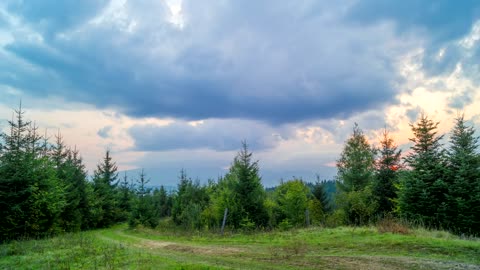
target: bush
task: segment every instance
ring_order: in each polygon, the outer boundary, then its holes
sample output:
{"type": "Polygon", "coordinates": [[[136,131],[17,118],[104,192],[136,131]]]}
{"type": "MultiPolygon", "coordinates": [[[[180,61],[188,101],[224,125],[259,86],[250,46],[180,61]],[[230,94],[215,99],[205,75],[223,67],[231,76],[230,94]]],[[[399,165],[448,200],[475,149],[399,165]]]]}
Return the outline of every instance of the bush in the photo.
{"type": "Polygon", "coordinates": [[[243,218],[240,223],[240,229],[244,232],[251,232],[255,230],[256,229],[256,225],[255,224],[252,220],[247,217],[245,218],[243,218]]]}
{"type": "Polygon", "coordinates": [[[339,210],[335,210],[332,214],[328,215],[327,215],[326,219],[325,226],[330,227],[335,227],[342,226],[346,224],[346,215],[344,210],[342,209],[337,209],[339,210]]]}
{"type": "Polygon", "coordinates": [[[293,226],[289,221],[288,219],[284,219],[283,221],[282,219],[282,223],[281,221],[278,226],[280,230],[285,231],[289,230],[294,227],[293,226]]]}

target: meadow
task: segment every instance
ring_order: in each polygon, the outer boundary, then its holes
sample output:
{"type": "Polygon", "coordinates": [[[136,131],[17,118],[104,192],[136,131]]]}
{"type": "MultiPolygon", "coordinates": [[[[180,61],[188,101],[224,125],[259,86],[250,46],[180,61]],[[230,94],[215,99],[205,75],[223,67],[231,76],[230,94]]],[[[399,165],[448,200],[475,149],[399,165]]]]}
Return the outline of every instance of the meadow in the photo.
{"type": "Polygon", "coordinates": [[[379,232],[379,227],[344,227],[330,228],[314,227],[282,231],[239,233],[226,232],[223,236],[216,233],[199,231],[189,232],[171,227],[155,229],[139,228],[130,230],[127,225],[118,225],[110,228],[77,233],[64,234],[46,239],[15,241],[0,246],[0,269],[7,269],[480,269],[480,240],[473,238],[466,239],[441,231],[433,231],[422,229],[411,229],[404,233],[379,232]]]}

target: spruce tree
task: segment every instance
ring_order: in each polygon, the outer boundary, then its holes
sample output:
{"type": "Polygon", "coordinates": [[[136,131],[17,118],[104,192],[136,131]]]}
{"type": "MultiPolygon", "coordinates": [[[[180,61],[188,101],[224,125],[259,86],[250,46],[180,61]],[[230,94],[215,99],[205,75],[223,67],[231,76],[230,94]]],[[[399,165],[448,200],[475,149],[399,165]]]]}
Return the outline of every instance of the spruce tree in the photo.
{"type": "Polygon", "coordinates": [[[206,187],[201,185],[198,180],[194,181],[186,175],[186,171],[182,169],[180,175],[180,182],[178,185],[177,192],[174,197],[172,211],[172,218],[175,223],[189,229],[200,229],[203,225],[201,217],[201,214],[207,206],[209,202],[209,196],[206,187]]]}
{"type": "Polygon", "coordinates": [[[315,199],[320,203],[322,212],[325,214],[330,212],[332,209],[331,202],[330,204],[330,199],[327,194],[325,188],[324,182],[320,181],[317,176],[317,181],[314,185],[312,189],[312,194],[315,199]]]}
{"type": "Polygon", "coordinates": [[[187,195],[188,191],[193,184],[191,179],[187,177],[186,171],[182,168],[180,172],[179,178],[179,182],[177,187],[177,191],[175,195],[172,210],[172,218],[174,222],[178,225],[182,224],[183,220],[182,219],[182,214],[185,208],[188,201],[187,195]]]}
{"type": "Polygon", "coordinates": [[[68,153],[67,148],[63,140],[63,138],[59,130],[56,136],[55,134],[55,142],[52,146],[50,152],[51,150],[51,157],[53,161],[59,175],[59,177],[63,177],[62,165],[63,166],[64,166],[68,153]]]}
{"type": "Polygon", "coordinates": [[[12,120],[8,122],[10,129],[9,134],[2,133],[3,144],[0,165],[0,207],[2,210],[2,217],[0,220],[0,231],[2,240],[9,238],[16,238],[23,234],[27,233],[27,225],[30,209],[28,204],[28,200],[32,194],[32,190],[29,187],[33,184],[31,179],[25,175],[28,168],[25,151],[25,145],[28,143],[26,134],[29,123],[24,121],[24,112],[21,108],[15,111],[16,120],[12,115],[12,120]]]}
{"type": "Polygon", "coordinates": [[[77,231],[89,228],[90,226],[90,200],[88,190],[87,173],[85,167],[77,149],[70,149],[65,147],[63,140],[59,133],[56,138],[56,142],[52,150],[52,158],[55,165],[57,176],[62,182],[65,188],[66,206],[61,216],[62,222],[62,226],[65,231],[77,231]]]}
{"type": "MultiPolygon", "coordinates": [[[[236,184],[235,191],[241,208],[242,222],[247,223],[252,222],[257,226],[266,226],[268,223],[268,214],[265,208],[264,204],[266,197],[266,192],[261,182],[261,178],[259,174],[259,168],[258,161],[252,161],[252,153],[248,151],[248,146],[246,142],[242,142],[242,148],[235,158],[228,174],[226,177],[234,177],[236,184]]],[[[234,225],[238,226],[241,224],[236,224],[234,225]]]]}
{"type": "Polygon", "coordinates": [[[72,157],[70,152],[66,147],[59,131],[55,138],[55,143],[51,146],[50,153],[50,158],[55,170],[56,177],[60,180],[65,189],[66,204],[60,216],[61,222],[61,227],[66,231],[80,231],[82,216],[79,211],[78,206],[79,202],[73,194],[77,191],[71,181],[73,170],[72,157]]]}
{"type": "Polygon", "coordinates": [[[168,217],[171,211],[171,201],[167,192],[164,186],[162,184],[159,189],[155,189],[153,193],[154,203],[155,208],[157,212],[156,215],[159,217],[168,217]]]}
{"type": "Polygon", "coordinates": [[[76,196],[78,200],[78,208],[82,217],[81,226],[81,230],[91,229],[91,210],[93,195],[91,184],[87,178],[88,173],[81,157],[78,150],[74,146],[74,150],[70,150],[71,154],[71,160],[73,167],[73,172],[71,176],[71,181],[73,184],[76,196]]]}
{"type": "Polygon", "coordinates": [[[56,176],[51,162],[43,153],[41,145],[42,137],[38,135],[37,126],[28,121],[24,120],[24,112],[20,105],[19,110],[15,110],[13,119],[9,122],[10,132],[1,134],[3,140],[0,158],[0,207],[2,211],[2,219],[0,219],[0,240],[22,236],[40,236],[57,232],[59,228],[59,216],[65,204],[63,187],[56,176]]]}
{"type": "Polygon", "coordinates": [[[117,198],[118,198],[117,193],[118,178],[117,167],[110,154],[108,149],[102,162],[103,163],[98,164],[93,176],[94,190],[97,207],[95,214],[96,227],[107,227],[113,224],[119,220],[119,208],[117,198]]]}
{"type": "Polygon", "coordinates": [[[446,164],[444,151],[442,150],[440,142],[443,136],[438,136],[436,131],[439,123],[431,120],[423,113],[416,124],[410,124],[415,137],[410,139],[413,143],[410,154],[404,159],[409,169],[405,174],[401,182],[401,187],[399,191],[398,205],[401,216],[408,219],[419,221],[427,226],[432,226],[439,227],[444,219],[444,214],[442,210],[446,208],[446,196],[448,189],[446,175],[446,164]]]}
{"type": "Polygon", "coordinates": [[[136,191],[137,199],[130,218],[129,223],[130,227],[134,227],[139,224],[153,228],[155,228],[158,224],[158,216],[156,215],[152,198],[151,189],[147,185],[150,181],[150,179],[146,178],[146,175],[143,169],[142,169],[137,180],[136,191]]]}
{"type": "Polygon", "coordinates": [[[133,195],[130,186],[126,172],[124,172],[124,176],[121,181],[119,187],[119,199],[120,219],[123,221],[127,220],[130,212],[132,211],[132,199],[133,195]]]}
{"type": "Polygon", "coordinates": [[[396,149],[397,147],[386,129],[383,132],[380,142],[379,157],[377,161],[377,165],[373,188],[373,195],[377,198],[378,204],[377,213],[381,216],[391,213],[394,209],[394,202],[397,197],[395,184],[396,185],[398,181],[398,169],[400,168],[401,156],[401,151],[396,149]]]}
{"type": "Polygon", "coordinates": [[[480,158],[478,152],[478,146],[479,138],[475,136],[475,129],[465,123],[464,116],[460,115],[456,120],[450,140],[450,147],[448,153],[450,183],[447,204],[448,202],[446,227],[447,227],[459,233],[480,234],[480,158]]]}

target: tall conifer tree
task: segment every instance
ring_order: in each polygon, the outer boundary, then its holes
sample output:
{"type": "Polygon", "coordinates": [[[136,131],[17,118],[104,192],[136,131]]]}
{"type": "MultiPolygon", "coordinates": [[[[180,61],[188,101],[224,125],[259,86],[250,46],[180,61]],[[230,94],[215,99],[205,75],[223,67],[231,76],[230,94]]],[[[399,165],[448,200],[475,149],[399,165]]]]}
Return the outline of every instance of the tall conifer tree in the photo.
{"type": "Polygon", "coordinates": [[[252,153],[248,151],[248,146],[246,142],[242,142],[242,148],[235,158],[228,174],[226,177],[235,177],[237,184],[235,190],[240,205],[243,218],[253,221],[256,226],[266,226],[268,223],[268,214],[265,208],[264,204],[266,197],[266,192],[261,182],[261,178],[259,174],[259,168],[258,161],[252,161],[252,153]]]}
{"type": "Polygon", "coordinates": [[[475,136],[475,129],[465,123],[464,116],[460,115],[456,120],[450,140],[450,147],[448,153],[450,183],[448,197],[448,204],[446,209],[447,221],[446,227],[461,233],[480,234],[480,157],[478,153],[478,146],[479,138],[475,136]]]}
{"type": "Polygon", "coordinates": [[[37,126],[28,121],[24,120],[24,112],[20,105],[19,109],[15,110],[13,119],[9,122],[10,130],[9,134],[5,133],[1,135],[3,141],[0,159],[0,207],[2,211],[2,219],[0,219],[0,238],[4,240],[8,238],[16,238],[20,236],[38,236],[53,233],[59,230],[59,216],[65,204],[63,187],[56,176],[51,162],[43,153],[41,145],[42,137],[38,135],[37,126]]]}
{"type": "Polygon", "coordinates": [[[446,175],[446,164],[445,155],[440,142],[443,136],[438,136],[436,131],[439,123],[431,120],[426,115],[422,114],[416,124],[410,124],[415,137],[410,139],[413,143],[410,154],[404,159],[409,169],[401,183],[401,188],[399,192],[399,208],[401,216],[406,218],[423,222],[427,226],[439,226],[444,218],[441,209],[444,209],[446,204],[446,196],[448,189],[446,175]]]}
{"type": "Polygon", "coordinates": [[[394,201],[397,197],[395,184],[398,182],[398,170],[400,167],[401,151],[396,149],[397,147],[385,128],[382,135],[379,152],[380,155],[377,161],[377,165],[373,188],[373,195],[377,198],[378,204],[377,213],[382,216],[393,211],[394,209],[394,201]]]}
{"type": "Polygon", "coordinates": [[[102,163],[98,164],[93,176],[95,198],[97,201],[96,217],[97,227],[106,227],[111,225],[118,221],[119,217],[119,211],[117,191],[118,179],[117,167],[110,154],[110,150],[107,150],[103,159],[102,163]]]}

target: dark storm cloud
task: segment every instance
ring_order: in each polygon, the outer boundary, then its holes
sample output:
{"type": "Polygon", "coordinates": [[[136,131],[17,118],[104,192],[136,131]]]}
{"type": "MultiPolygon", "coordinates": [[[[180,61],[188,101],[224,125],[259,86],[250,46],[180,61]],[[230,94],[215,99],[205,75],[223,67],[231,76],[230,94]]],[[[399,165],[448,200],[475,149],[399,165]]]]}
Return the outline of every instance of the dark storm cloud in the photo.
{"type": "Polygon", "coordinates": [[[388,25],[353,26],[342,21],[349,0],[343,6],[325,3],[288,1],[269,1],[253,4],[230,1],[220,3],[213,2],[183,1],[184,25],[181,29],[168,22],[169,10],[165,5],[147,1],[135,2],[127,1],[121,15],[98,15],[109,8],[95,1],[81,2],[74,9],[69,2],[49,10],[31,6],[26,2],[17,2],[8,6],[8,11],[36,33],[48,38],[39,41],[20,34],[15,35],[15,40],[4,47],[4,59],[13,75],[0,74],[0,82],[36,96],[61,96],[69,100],[93,104],[100,108],[114,107],[133,117],[172,117],[190,120],[213,118],[239,118],[261,120],[275,125],[331,117],[346,118],[373,108],[378,109],[395,102],[397,90],[393,86],[398,79],[393,63],[396,57],[409,48],[396,38],[388,25]]]}
{"type": "Polygon", "coordinates": [[[409,0],[398,1],[392,0],[363,0],[356,2],[349,12],[348,17],[353,20],[358,20],[372,23],[381,20],[394,21],[398,30],[402,32],[413,30],[421,31],[429,35],[434,42],[442,42],[449,41],[460,38],[469,32],[473,23],[477,20],[480,13],[480,3],[475,0],[454,1],[448,0],[427,1],[409,0]]]}
{"type": "Polygon", "coordinates": [[[252,150],[264,150],[274,147],[277,143],[283,139],[287,139],[291,136],[290,132],[285,131],[281,134],[277,131],[266,125],[250,121],[246,121],[238,120],[234,121],[224,120],[210,120],[195,126],[185,122],[176,122],[165,126],[153,125],[136,125],[129,129],[129,133],[135,142],[135,150],[142,151],[164,151],[180,149],[210,149],[218,151],[230,151],[238,149],[241,143],[244,139],[252,150]]]}

